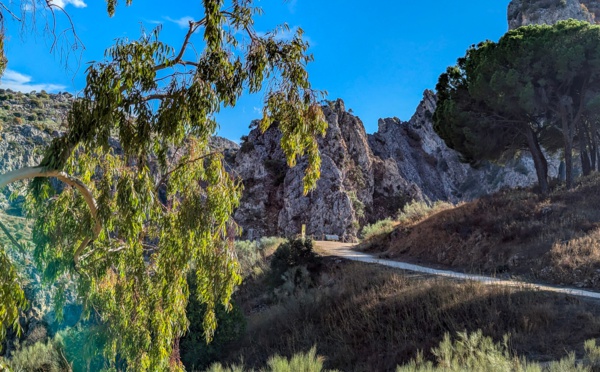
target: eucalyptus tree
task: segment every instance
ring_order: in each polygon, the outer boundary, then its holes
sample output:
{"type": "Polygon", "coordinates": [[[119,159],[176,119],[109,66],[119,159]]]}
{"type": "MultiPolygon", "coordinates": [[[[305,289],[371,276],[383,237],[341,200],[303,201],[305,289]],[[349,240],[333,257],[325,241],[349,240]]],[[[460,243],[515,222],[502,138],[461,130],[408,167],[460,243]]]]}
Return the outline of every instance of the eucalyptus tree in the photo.
{"type": "MultiPolygon", "coordinates": [[[[313,59],[299,29],[290,39],[278,37],[277,32],[259,33],[253,28],[253,19],[260,11],[248,0],[202,0],[202,15],[190,23],[180,45],[176,49],[161,41],[158,29],[134,41],[120,40],[106,52],[106,59],[88,67],[86,88],[68,113],[68,132],[51,142],[39,166],[20,169],[0,175],[0,187],[16,181],[31,180],[27,197],[27,209],[34,219],[34,257],[44,273],[44,279],[58,286],[55,303],[59,310],[65,298],[64,288],[69,281],[75,281],[78,299],[84,304],[84,315],[99,318],[105,326],[104,354],[115,369],[119,360],[124,360],[128,370],[151,371],[183,368],[178,360],[177,343],[188,327],[185,310],[189,298],[188,275],[196,275],[199,298],[207,307],[204,321],[208,339],[216,326],[215,307],[219,302],[227,306],[234,287],[240,280],[232,242],[239,229],[230,217],[239,202],[242,183],[224,170],[221,153],[210,151],[208,142],[218,126],[214,115],[224,106],[234,106],[243,93],[264,92],[264,107],[260,127],[264,131],[276,122],[282,133],[281,146],[290,166],[305,158],[304,192],[314,187],[321,172],[317,138],[324,135],[327,125],[318,103],[321,93],[311,88],[305,66],[313,59]]],[[[1,301],[6,309],[14,309],[23,304],[19,295],[12,301],[1,301]]],[[[1,294],[20,293],[4,281],[1,294]]],[[[108,1],[109,14],[114,12],[115,1],[108,1]]],[[[9,314],[4,321],[15,321],[9,314]]]]}
{"type": "Polygon", "coordinates": [[[547,192],[547,165],[541,147],[553,152],[562,146],[566,164],[568,189],[573,185],[573,160],[574,142],[579,134],[580,150],[586,152],[584,120],[593,116],[597,105],[593,104],[600,93],[596,87],[600,82],[600,27],[584,22],[570,20],[559,22],[555,26],[544,25],[528,26],[510,31],[497,42],[485,42],[468,50],[467,55],[440,77],[438,88],[440,103],[435,115],[436,129],[449,145],[471,158],[486,158],[495,159],[507,150],[522,147],[528,148],[532,155],[542,193],[547,192]]]}

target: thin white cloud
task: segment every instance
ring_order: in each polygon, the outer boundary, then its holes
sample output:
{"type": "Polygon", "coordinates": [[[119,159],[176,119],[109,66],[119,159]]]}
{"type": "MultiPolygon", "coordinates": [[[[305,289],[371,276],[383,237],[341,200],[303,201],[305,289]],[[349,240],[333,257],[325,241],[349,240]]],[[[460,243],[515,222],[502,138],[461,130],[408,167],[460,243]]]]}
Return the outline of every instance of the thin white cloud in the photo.
{"type": "Polygon", "coordinates": [[[32,77],[10,69],[7,69],[0,80],[0,88],[27,93],[33,91],[38,91],[44,90],[48,92],[61,91],[65,90],[66,86],[58,84],[38,83],[32,83],[32,77]]]}
{"type": "MultiPolygon", "coordinates": [[[[282,28],[277,30],[277,33],[274,38],[277,41],[291,41],[296,34],[299,28],[298,26],[294,26],[287,29],[282,28]]],[[[310,46],[315,46],[316,44],[305,34],[303,34],[302,37],[303,40],[309,43],[310,46]]],[[[256,33],[260,36],[265,36],[266,33],[260,31],[256,33]]]]}
{"type": "Polygon", "coordinates": [[[191,21],[193,22],[195,20],[191,17],[189,16],[185,16],[178,19],[174,19],[169,17],[163,17],[168,21],[177,24],[179,27],[184,28],[188,28],[191,21]]]}
{"type": "Polygon", "coordinates": [[[87,7],[87,5],[84,0],[51,0],[50,3],[64,9],[67,5],[72,5],[77,8],[83,8],[87,7]]]}
{"type": "Polygon", "coordinates": [[[164,23],[163,22],[155,20],[147,19],[145,20],[144,21],[151,24],[156,24],[156,25],[160,24],[164,23]]]}

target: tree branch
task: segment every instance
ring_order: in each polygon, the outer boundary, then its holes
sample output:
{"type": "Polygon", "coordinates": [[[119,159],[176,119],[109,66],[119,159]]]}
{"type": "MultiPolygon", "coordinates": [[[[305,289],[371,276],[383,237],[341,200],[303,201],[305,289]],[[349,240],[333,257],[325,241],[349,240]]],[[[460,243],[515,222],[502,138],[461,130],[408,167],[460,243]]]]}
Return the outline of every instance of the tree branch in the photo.
{"type": "Polygon", "coordinates": [[[13,244],[14,245],[16,246],[21,253],[25,253],[25,251],[21,244],[15,239],[3,223],[0,220],[0,228],[13,244]]]}
{"type": "Polygon", "coordinates": [[[201,160],[210,156],[218,154],[220,152],[211,152],[206,154],[205,154],[196,158],[192,159],[180,164],[171,170],[164,174],[156,185],[155,189],[158,190],[158,189],[166,180],[171,174],[185,166],[189,164],[195,163],[197,161],[201,160]]]}
{"type": "Polygon", "coordinates": [[[23,21],[18,17],[2,2],[0,2],[0,6],[6,10],[11,16],[11,17],[19,22],[23,21]]]}
{"type": "Polygon", "coordinates": [[[77,189],[83,197],[90,210],[91,215],[95,223],[92,232],[92,237],[86,237],[75,251],[74,256],[74,261],[76,268],[79,263],[79,258],[84,249],[88,246],[90,242],[98,237],[102,229],[102,225],[97,217],[98,208],[94,197],[90,189],[80,180],[62,171],[56,170],[49,170],[42,167],[27,167],[8,172],[0,175],[0,189],[11,183],[22,180],[37,178],[56,178],[68,185],[77,189]]]}

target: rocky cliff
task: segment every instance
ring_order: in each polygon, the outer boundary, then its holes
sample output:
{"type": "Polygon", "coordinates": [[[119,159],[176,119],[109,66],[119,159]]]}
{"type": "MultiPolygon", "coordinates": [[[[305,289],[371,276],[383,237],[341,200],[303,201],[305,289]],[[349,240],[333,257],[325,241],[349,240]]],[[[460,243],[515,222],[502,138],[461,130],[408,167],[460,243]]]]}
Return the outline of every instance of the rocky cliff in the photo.
{"type": "MultiPolygon", "coordinates": [[[[258,129],[253,129],[240,148],[234,167],[243,180],[246,188],[241,205],[234,217],[245,230],[244,235],[248,238],[270,235],[297,235],[305,224],[308,234],[320,237],[324,234],[335,234],[346,240],[354,240],[362,224],[395,215],[408,201],[417,200],[458,202],[496,191],[503,187],[531,186],[536,181],[532,161],[526,155],[511,161],[503,167],[491,163],[476,170],[461,162],[458,154],[446,146],[433,129],[432,116],[436,106],[436,99],[433,92],[425,91],[423,99],[412,118],[406,123],[396,118],[380,119],[377,133],[368,136],[360,119],[345,110],[343,100],[331,102],[323,108],[329,124],[327,135],[319,142],[322,158],[322,176],[315,190],[305,197],[302,193],[303,162],[293,169],[288,169],[279,145],[280,133],[275,126],[262,135],[258,129]]],[[[551,174],[556,175],[556,168],[551,166],[551,174]]]]}
{"type": "Polygon", "coordinates": [[[553,24],[561,20],[572,19],[583,20],[592,23],[600,23],[600,1],[596,0],[512,0],[508,7],[508,18],[509,28],[512,29],[531,24],[553,24]]]}

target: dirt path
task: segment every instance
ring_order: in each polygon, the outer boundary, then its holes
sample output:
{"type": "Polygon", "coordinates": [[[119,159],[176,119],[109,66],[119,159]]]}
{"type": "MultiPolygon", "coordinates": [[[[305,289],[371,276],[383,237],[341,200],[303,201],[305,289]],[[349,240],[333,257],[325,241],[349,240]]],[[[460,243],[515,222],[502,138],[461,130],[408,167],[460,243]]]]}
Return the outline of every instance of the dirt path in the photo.
{"type": "Polygon", "coordinates": [[[401,262],[383,259],[364,253],[352,250],[355,244],[326,241],[315,241],[314,243],[318,252],[327,256],[335,256],[355,261],[378,264],[398,269],[438,276],[446,277],[463,280],[471,280],[489,284],[500,285],[560,293],[588,298],[600,299],[600,293],[582,290],[575,288],[548,286],[550,285],[519,281],[502,279],[480,275],[468,274],[444,270],[440,270],[412,264],[401,262]]]}

